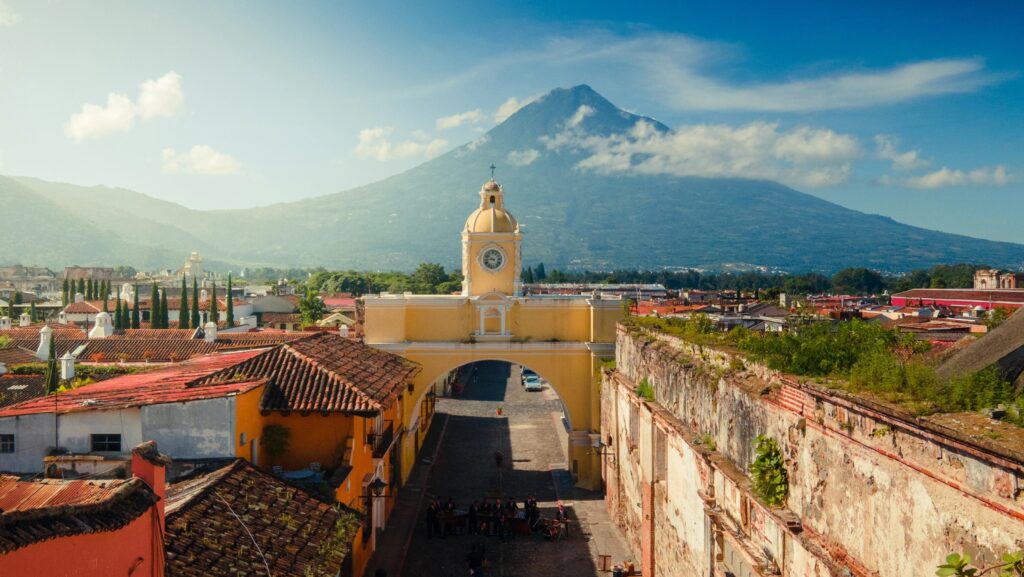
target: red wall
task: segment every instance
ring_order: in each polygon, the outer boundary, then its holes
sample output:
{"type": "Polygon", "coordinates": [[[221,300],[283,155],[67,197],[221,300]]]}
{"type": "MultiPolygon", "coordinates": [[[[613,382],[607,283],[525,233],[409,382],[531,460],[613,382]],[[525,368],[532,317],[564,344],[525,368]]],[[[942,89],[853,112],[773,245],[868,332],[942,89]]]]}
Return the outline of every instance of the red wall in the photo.
{"type": "Polygon", "coordinates": [[[1020,307],[1022,305],[1007,303],[990,303],[986,301],[966,300],[944,299],[892,297],[892,306],[927,306],[934,305],[960,307],[975,307],[980,305],[987,310],[990,308],[1004,308],[1012,310],[1020,307]]]}
{"type": "Polygon", "coordinates": [[[156,518],[156,508],[150,508],[147,512],[118,531],[104,532],[58,538],[35,543],[0,556],[0,574],[4,577],[101,577],[118,576],[147,577],[163,575],[162,554],[157,559],[158,566],[154,567],[154,545],[162,549],[162,541],[154,544],[153,539],[160,540],[162,532],[153,527],[156,518]]]}

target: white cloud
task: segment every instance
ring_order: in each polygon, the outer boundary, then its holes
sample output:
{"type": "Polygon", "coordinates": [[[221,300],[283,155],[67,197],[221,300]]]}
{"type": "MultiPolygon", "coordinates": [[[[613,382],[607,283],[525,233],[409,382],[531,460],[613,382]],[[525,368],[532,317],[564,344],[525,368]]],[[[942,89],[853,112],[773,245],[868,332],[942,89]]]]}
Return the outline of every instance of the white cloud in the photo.
{"type": "Polygon", "coordinates": [[[481,110],[478,108],[476,109],[436,119],[436,126],[438,130],[444,130],[458,127],[467,124],[475,124],[483,120],[484,116],[481,110]]]}
{"type": "MultiPolygon", "coordinates": [[[[575,76],[590,74],[608,74],[619,84],[642,90],[667,106],[688,112],[705,110],[802,111],[867,108],[950,94],[974,92],[1013,76],[989,71],[981,58],[948,58],[895,63],[878,69],[831,65],[823,74],[784,74],[767,81],[737,81],[732,79],[745,75],[743,46],[707,41],[690,35],[644,32],[619,36],[597,28],[571,36],[553,37],[539,44],[539,48],[496,55],[486,62],[424,87],[415,87],[405,92],[408,97],[439,91],[452,91],[463,85],[495,77],[497,70],[521,69],[542,70],[553,75],[570,72],[575,76]]],[[[523,104],[512,98],[494,115],[497,122],[503,121],[523,104]]],[[[814,62],[798,63],[798,68],[822,70],[821,66],[814,62]]]]}
{"type": "Polygon", "coordinates": [[[594,114],[596,109],[584,104],[579,106],[575,113],[573,115],[566,123],[566,128],[574,128],[579,126],[585,118],[594,114]]]}
{"type": "Polygon", "coordinates": [[[126,94],[109,93],[106,106],[87,103],[83,105],[80,112],[72,114],[65,126],[65,134],[77,143],[85,140],[102,138],[118,132],[126,132],[132,129],[138,116],[144,119],[172,116],[180,112],[184,104],[184,95],[180,84],[181,76],[173,71],[155,80],[147,80],[140,85],[140,94],[137,102],[133,102],[126,94]]]}
{"type": "Polygon", "coordinates": [[[532,148],[527,149],[510,151],[506,158],[510,164],[521,167],[530,165],[540,157],[540,152],[532,148]]]}
{"type": "Polygon", "coordinates": [[[422,157],[433,157],[442,152],[449,145],[448,141],[441,139],[430,139],[429,135],[421,131],[414,131],[413,136],[417,140],[406,140],[395,143],[389,138],[394,131],[392,127],[374,127],[361,130],[359,134],[359,141],[354,150],[360,158],[369,158],[380,161],[386,161],[399,158],[422,157]]]}
{"type": "Polygon", "coordinates": [[[911,177],[904,180],[904,184],[913,188],[928,189],[957,186],[976,185],[1003,186],[1011,180],[1004,165],[998,165],[994,167],[983,167],[970,171],[966,171],[944,167],[938,170],[919,176],[911,177]]]}
{"type": "Polygon", "coordinates": [[[605,136],[590,135],[580,131],[567,130],[545,141],[549,148],[557,149],[566,148],[583,154],[584,158],[577,163],[576,168],[600,173],[665,174],[681,176],[757,178],[772,179],[799,186],[816,187],[834,186],[847,182],[852,172],[851,161],[861,156],[861,147],[853,136],[819,128],[801,127],[783,131],[774,123],[755,122],[740,126],[702,124],[685,126],[669,131],[658,131],[650,122],[640,121],[627,133],[605,136]]]}
{"type": "Polygon", "coordinates": [[[139,114],[143,118],[170,117],[178,113],[184,106],[184,94],[181,87],[181,76],[172,71],[157,79],[145,81],[140,88],[140,94],[137,106],[139,114]]]}
{"type": "Polygon", "coordinates": [[[504,122],[509,117],[533,100],[533,98],[530,98],[519,100],[514,97],[509,97],[497,110],[494,115],[494,121],[498,123],[504,122]]]}
{"type": "Polygon", "coordinates": [[[123,94],[109,93],[106,106],[101,106],[93,104],[84,104],[80,112],[72,114],[65,126],[65,132],[68,137],[76,142],[80,142],[84,140],[104,137],[119,132],[126,132],[134,126],[136,113],[135,105],[130,98],[123,94]]]}
{"type": "Polygon", "coordinates": [[[923,167],[930,164],[929,160],[920,158],[920,151],[916,149],[903,152],[898,152],[899,143],[898,139],[889,135],[879,134],[874,137],[876,145],[877,155],[881,158],[891,161],[894,168],[898,170],[910,170],[923,167]]]}
{"type": "Polygon", "coordinates": [[[177,152],[172,148],[165,148],[162,152],[163,171],[168,173],[183,172],[210,175],[231,175],[239,172],[241,168],[240,163],[230,155],[219,152],[206,145],[196,145],[186,152],[177,152]]]}
{"type": "Polygon", "coordinates": [[[12,26],[18,23],[21,19],[20,15],[16,13],[2,0],[0,0],[0,26],[12,26]]]}

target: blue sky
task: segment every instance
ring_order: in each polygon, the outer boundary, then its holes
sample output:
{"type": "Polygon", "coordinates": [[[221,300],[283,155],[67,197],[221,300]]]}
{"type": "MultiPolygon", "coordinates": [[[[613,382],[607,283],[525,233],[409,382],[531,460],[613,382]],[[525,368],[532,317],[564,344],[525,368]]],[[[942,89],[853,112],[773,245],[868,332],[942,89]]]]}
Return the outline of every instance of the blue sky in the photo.
{"type": "Polygon", "coordinates": [[[121,186],[201,209],[261,205],[326,194],[384,178],[475,138],[513,108],[553,88],[586,83],[624,109],[651,116],[680,131],[673,138],[641,145],[663,147],[673,170],[776,177],[801,190],[841,204],[918,225],[987,238],[1024,242],[1016,216],[1024,206],[1024,61],[1024,2],[902,2],[717,2],[626,3],[622,2],[373,2],[215,2],[107,2],[0,0],[0,172],[76,183],[121,186]],[[691,147],[709,137],[715,146],[749,150],[749,154],[707,155],[688,163],[691,147]]]}

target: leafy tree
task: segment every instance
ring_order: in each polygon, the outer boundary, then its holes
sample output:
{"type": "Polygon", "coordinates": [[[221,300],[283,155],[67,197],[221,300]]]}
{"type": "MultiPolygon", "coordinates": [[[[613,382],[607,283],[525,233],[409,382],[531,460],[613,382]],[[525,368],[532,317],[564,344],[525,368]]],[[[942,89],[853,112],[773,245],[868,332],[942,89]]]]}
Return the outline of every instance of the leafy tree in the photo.
{"type": "Polygon", "coordinates": [[[215,280],[212,285],[209,308],[209,316],[210,322],[217,323],[219,322],[219,316],[217,298],[217,292],[215,280]]]}
{"type": "Polygon", "coordinates": [[[1002,308],[994,308],[989,311],[985,320],[983,321],[988,330],[992,330],[996,328],[1004,322],[1010,317],[1011,312],[1002,308]]]}
{"type": "Polygon", "coordinates": [[[131,313],[131,328],[136,329],[140,328],[139,294],[138,285],[134,285],[133,298],[133,307],[131,313]]]}
{"type": "Polygon", "coordinates": [[[191,310],[191,323],[190,328],[201,328],[201,324],[199,295],[197,279],[193,277],[192,299],[191,310]]]}
{"type": "Polygon", "coordinates": [[[863,294],[877,294],[882,292],[885,288],[885,284],[881,273],[864,268],[847,268],[836,273],[831,280],[832,288],[833,292],[840,293],[863,294]]]}
{"type": "Polygon", "coordinates": [[[299,305],[303,326],[313,325],[322,318],[325,310],[324,304],[317,294],[312,291],[307,291],[304,297],[300,300],[299,305]]]}
{"type": "Polygon", "coordinates": [[[185,329],[189,329],[189,317],[188,298],[186,280],[184,274],[182,277],[180,301],[178,315],[179,328],[185,329]]]}
{"type": "Polygon", "coordinates": [[[13,303],[18,305],[23,304],[23,296],[21,292],[19,291],[15,291],[12,299],[13,303]]]}
{"type": "Polygon", "coordinates": [[[233,327],[235,323],[234,322],[233,299],[232,292],[232,275],[228,274],[228,279],[225,311],[226,315],[226,323],[228,327],[233,327]]]}
{"type": "Polygon", "coordinates": [[[969,288],[973,286],[974,274],[977,270],[985,268],[991,268],[987,265],[981,265],[961,263],[962,264],[942,265],[936,265],[931,270],[931,288],[969,288]]]}
{"type": "Polygon", "coordinates": [[[415,292],[422,294],[433,294],[437,292],[438,285],[449,280],[449,276],[441,265],[436,263],[421,263],[412,274],[410,278],[411,283],[415,292]]]}

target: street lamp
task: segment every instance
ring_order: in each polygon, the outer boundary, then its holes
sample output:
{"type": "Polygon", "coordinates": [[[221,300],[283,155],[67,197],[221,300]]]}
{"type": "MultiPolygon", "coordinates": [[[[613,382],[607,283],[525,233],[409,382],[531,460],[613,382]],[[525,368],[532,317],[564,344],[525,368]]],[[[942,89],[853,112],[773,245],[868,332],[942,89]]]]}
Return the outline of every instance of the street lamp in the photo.
{"type": "Polygon", "coordinates": [[[384,491],[387,486],[385,482],[378,477],[368,485],[374,498],[378,498],[384,496],[384,491]]]}

